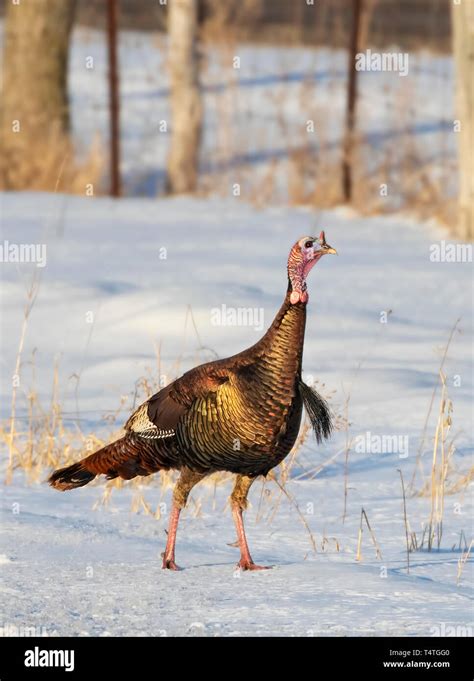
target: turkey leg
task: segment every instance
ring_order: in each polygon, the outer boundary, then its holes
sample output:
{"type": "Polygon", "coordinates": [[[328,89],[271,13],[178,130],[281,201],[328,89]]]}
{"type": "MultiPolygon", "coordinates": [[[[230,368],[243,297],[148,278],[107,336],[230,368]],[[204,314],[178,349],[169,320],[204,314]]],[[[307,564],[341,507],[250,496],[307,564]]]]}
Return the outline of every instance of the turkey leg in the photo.
{"type": "Polygon", "coordinates": [[[237,475],[235,486],[230,498],[231,502],[232,512],[237,534],[241,557],[237,565],[241,570],[257,570],[270,569],[271,566],[261,566],[254,563],[250,553],[246,537],[243,520],[243,511],[247,506],[247,498],[248,492],[255,478],[251,478],[247,476],[237,475]]]}
{"type": "Polygon", "coordinates": [[[175,549],[176,537],[180,514],[181,510],[186,506],[188,496],[191,490],[206,474],[197,473],[185,468],[183,468],[173,491],[173,502],[170,517],[168,531],[168,537],[166,547],[162,557],[163,559],[162,568],[176,571],[180,569],[176,564],[175,559],[175,549]]]}

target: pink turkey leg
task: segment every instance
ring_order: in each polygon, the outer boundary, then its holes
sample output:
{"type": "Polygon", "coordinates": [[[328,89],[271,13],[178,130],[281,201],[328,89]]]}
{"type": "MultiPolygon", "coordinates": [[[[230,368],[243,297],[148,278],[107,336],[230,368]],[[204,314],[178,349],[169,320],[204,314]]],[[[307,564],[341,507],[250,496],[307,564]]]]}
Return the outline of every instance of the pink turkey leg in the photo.
{"type": "Polygon", "coordinates": [[[249,550],[244,528],[242,510],[239,506],[233,506],[232,511],[233,516],[236,528],[239,546],[240,547],[241,557],[237,565],[241,570],[259,570],[270,569],[272,566],[261,566],[254,563],[249,550]]]}
{"type": "Polygon", "coordinates": [[[175,547],[177,530],[181,509],[173,504],[170,516],[168,531],[168,537],[165,551],[162,555],[163,559],[162,569],[181,570],[175,563],[175,547]]]}

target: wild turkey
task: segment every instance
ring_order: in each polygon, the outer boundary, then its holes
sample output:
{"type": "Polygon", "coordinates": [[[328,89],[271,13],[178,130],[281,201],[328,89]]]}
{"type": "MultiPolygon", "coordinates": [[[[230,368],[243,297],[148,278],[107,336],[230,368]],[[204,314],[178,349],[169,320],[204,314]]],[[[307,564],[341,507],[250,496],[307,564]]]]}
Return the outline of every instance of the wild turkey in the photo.
{"type": "Polygon", "coordinates": [[[304,237],[295,243],[290,252],[288,262],[288,289],[282,305],[270,327],[261,340],[248,349],[232,357],[203,364],[189,371],[153,396],[138,408],[127,421],[123,437],[77,463],[54,472],[48,481],[57,490],[68,490],[86,485],[99,474],[105,474],[107,479],[146,476],[161,470],[178,469],[181,474],[174,488],[167,543],[163,558],[163,568],[178,569],[175,562],[175,541],[180,511],[185,506],[190,491],[196,483],[216,471],[228,471],[238,475],[230,499],[241,555],[238,565],[243,570],[264,569],[253,562],[247,543],[243,523],[242,511],[246,508],[249,489],[257,476],[265,475],[282,461],[290,451],[298,434],[304,404],[319,442],[330,435],[332,427],[330,413],[325,401],[312,389],[301,381],[302,357],[308,296],[306,277],[321,256],[337,252],[326,243],[324,232],[318,237],[304,237]]]}

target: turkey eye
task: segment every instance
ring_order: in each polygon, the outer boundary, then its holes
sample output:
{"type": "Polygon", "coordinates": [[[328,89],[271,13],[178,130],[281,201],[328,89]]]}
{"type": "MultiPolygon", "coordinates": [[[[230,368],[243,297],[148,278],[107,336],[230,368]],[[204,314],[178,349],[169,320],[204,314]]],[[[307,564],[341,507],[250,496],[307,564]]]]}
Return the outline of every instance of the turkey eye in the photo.
{"type": "Polygon", "coordinates": [[[313,241],[307,241],[305,244],[305,248],[309,248],[313,246],[313,241]]]}

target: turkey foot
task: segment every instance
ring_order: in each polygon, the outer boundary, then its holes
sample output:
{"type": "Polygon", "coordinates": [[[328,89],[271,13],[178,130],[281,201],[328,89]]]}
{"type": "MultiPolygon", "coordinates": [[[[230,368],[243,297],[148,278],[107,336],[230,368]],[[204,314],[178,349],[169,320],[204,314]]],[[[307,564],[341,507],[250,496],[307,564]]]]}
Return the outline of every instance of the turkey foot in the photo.
{"type": "Polygon", "coordinates": [[[178,566],[175,562],[174,558],[166,558],[164,553],[162,554],[163,560],[162,565],[162,569],[168,569],[174,571],[180,571],[183,569],[182,568],[178,566]]]}
{"type": "Polygon", "coordinates": [[[237,565],[237,568],[243,571],[249,570],[250,571],[255,571],[272,569],[272,566],[263,566],[255,564],[251,559],[241,558],[237,565]]]}

